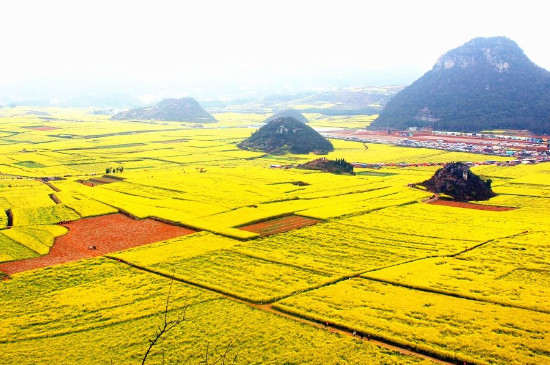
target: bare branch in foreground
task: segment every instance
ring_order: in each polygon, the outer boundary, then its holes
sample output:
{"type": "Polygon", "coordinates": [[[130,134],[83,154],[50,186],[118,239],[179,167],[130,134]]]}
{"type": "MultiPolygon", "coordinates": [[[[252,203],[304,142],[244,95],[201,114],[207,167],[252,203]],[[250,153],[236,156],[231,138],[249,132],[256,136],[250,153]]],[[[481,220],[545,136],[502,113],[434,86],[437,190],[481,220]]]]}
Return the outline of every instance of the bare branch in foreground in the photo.
{"type": "Polygon", "coordinates": [[[142,365],[146,363],[148,357],[152,349],[162,337],[164,335],[171,330],[177,326],[185,320],[187,307],[186,305],[174,320],[169,320],[168,316],[173,280],[170,283],[169,291],[167,296],[164,314],[164,320],[162,325],[158,327],[158,328],[153,339],[148,340],[149,346],[142,360],[142,365]]]}

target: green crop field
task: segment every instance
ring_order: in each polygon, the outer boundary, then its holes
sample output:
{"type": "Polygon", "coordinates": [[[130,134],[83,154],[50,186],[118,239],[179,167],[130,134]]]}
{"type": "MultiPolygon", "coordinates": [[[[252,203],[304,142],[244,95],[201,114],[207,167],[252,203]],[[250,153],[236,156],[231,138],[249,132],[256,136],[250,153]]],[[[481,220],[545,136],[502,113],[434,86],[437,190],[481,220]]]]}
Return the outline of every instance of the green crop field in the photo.
{"type": "MultiPolygon", "coordinates": [[[[267,115],[228,113],[214,115],[220,122],[203,128],[180,122],[114,121],[85,109],[33,108],[49,112],[47,119],[22,107],[1,109],[0,113],[0,279],[0,364],[140,364],[158,326],[185,311],[185,320],[166,334],[153,348],[147,363],[212,363],[225,354],[227,364],[393,364],[432,363],[421,354],[450,363],[497,364],[550,364],[550,208],[550,164],[472,167],[472,171],[491,180],[497,196],[479,204],[512,207],[510,211],[490,211],[426,204],[432,193],[407,186],[431,178],[438,166],[359,168],[354,176],[272,166],[299,164],[320,157],[312,154],[275,156],[236,148],[236,144],[249,136],[267,115]],[[16,261],[48,256],[57,236],[71,235],[70,226],[90,217],[103,216],[119,212],[138,220],[149,218],[192,229],[197,232],[95,257],[9,274],[16,261]],[[318,219],[320,223],[264,237],[238,227],[292,215],[318,219]]],[[[334,140],[335,150],[325,157],[366,163],[484,161],[488,156],[435,150],[384,145],[334,140]]],[[[330,117],[311,115],[313,126],[359,127],[372,122],[372,116],[330,117]]],[[[121,227],[123,236],[136,234],[121,227]]],[[[98,238],[98,247],[109,244],[98,238]]]]}

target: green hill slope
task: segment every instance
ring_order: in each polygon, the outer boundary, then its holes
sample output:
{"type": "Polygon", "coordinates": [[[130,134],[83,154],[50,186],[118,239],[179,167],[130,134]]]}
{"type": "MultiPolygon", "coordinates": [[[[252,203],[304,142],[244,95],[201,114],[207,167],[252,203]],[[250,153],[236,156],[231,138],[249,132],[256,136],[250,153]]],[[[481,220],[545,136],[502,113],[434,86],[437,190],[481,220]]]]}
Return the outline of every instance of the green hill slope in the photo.
{"type": "Polygon", "coordinates": [[[281,154],[288,153],[305,154],[316,151],[324,153],[335,150],[331,143],[312,128],[297,120],[291,117],[285,118],[280,118],[270,121],[255,132],[247,139],[238,144],[238,147],[242,149],[258,150],[272,154],[281,154]]]}
{"type": "Polygon", "coordinates": [[[529,60],[515,42],[505,37],[477,38],[441,56],[432,69],[389,101],[370,129],[421,127],[431,127],[438,130],[475,131],[499,129],[527,129],[536,133],[550,133],[550,72],[539,67],[529,60]]]}

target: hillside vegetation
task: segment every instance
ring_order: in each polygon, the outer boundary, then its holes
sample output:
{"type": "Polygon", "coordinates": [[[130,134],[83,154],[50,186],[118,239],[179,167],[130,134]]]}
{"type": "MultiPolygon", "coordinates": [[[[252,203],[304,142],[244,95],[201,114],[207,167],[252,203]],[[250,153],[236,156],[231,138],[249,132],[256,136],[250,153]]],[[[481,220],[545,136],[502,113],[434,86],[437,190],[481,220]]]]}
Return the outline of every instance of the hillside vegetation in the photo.
{"type": "Polygon", "coordinates": [[[302,154],[307,154],[311,152],[327,153],[334,150],[333,145],[327,139],[322,136],[312,128],[297,120],[291,117],[285,117],[272,120],[253,133],[251,136],[237,145],[238,147],[243,149],[261,151],[272,154],[283,154],[287,153],[302,154]]]}
{"type": "Polygon", "coordinates": [[[529,130],[535,133],[550,133],[550,72],[536,65],[528,59],[516,43],[505,37],[476,38],[440,57],[433,68],[390,100],[370,128],[375,129],[404,129],[410,127],[429,127],[437,130],[466,131],[470,132],[502,129],[529,130]]]}
{"type": "Polygon", "coordinates": [[[459,162],[446,164],[443,168],[438,169],[434,175],[430,179],[418,184],[427,188],[429,192],[445,194],[459,201],[464,201],[477,200],[475,201],[488,200],[496,195],[491,188],[491,180],[483,181],[479,176],[472,172],[466,164],[459,162]]]}

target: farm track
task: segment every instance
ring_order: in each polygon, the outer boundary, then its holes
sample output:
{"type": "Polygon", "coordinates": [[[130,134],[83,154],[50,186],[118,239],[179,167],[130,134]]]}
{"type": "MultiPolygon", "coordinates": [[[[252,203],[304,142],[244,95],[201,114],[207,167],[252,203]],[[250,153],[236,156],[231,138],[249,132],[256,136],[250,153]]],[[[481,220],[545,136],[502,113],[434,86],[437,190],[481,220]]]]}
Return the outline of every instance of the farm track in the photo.
{"type": "Polygon", "coordinates": [[[59,189],[52,184],[48,181],[43,179],[38,180],[42,182],[54,191],[56,192],[60,192],[60,189],[59,189]]]}
{"type": "Polygon", "coordinates": [[[52,199],[52,201],[56,204],[61,204],[61,202],[54,193],[50,194],[49,195],[50,199],[52,199]]]}
{"type": "Polygon", "coordinates": [[[444,360],[432,354],[419,352],[409,348],[393,343],[375,335],[363,333],[363,336],[358,336],[355,330],[330,323],[324,323],[283,311],[277,308],[273,307],[273,303],[263,304],[250,301],[243,298],[225,293],[176,277],[172,275],[137,265],[122,259],[111,256],[104,256],[119,263],[125,264],[139,270],[163,277],[167,279],[173,280],[214,292],[223,297],[249,306],[254,308],[290,319],[319,328],[325,329],[331,332],[352,337],[358,340],[370,342],[380,347],[401,353],[405,355],[412,356],[431,361],[438,364],[464,364],[464,361],[452,360],[444,360]]]}

